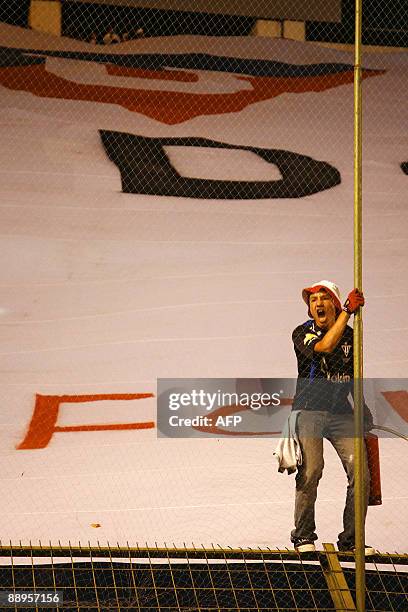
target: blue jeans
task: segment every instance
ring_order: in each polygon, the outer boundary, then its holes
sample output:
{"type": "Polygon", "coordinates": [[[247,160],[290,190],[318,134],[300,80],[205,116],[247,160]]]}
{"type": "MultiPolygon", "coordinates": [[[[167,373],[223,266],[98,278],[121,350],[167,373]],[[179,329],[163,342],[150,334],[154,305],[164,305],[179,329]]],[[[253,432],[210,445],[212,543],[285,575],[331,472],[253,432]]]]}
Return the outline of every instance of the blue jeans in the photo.
{"type": "MultiPolygon", "coordinates": [[[[292,543],[301,538],[311,541],[317,540],[315,520],[315,506],[318,484],[322,475],[324,463],[323,456],[323,438],[327,438],[334,447],[341,461],[347,476],[348,482],[345,506],[343,514],[343,530],[338,537],[338,544],[347,547],[354,546],[355,537],[354,510],[354,415],[345,414],[337,415],[324,411],[308,411],[302,410],[298,416],[297,423],[297,431],[302,451],[303,463],[298,469],[296,476],[295,516],[295,528],[291,533],[292,543]]],[[[365,514],[367,509],[369,486],[369,475],[367,462],[365,458],[364,481],[366,486],[365,505],[365,514]]]]}

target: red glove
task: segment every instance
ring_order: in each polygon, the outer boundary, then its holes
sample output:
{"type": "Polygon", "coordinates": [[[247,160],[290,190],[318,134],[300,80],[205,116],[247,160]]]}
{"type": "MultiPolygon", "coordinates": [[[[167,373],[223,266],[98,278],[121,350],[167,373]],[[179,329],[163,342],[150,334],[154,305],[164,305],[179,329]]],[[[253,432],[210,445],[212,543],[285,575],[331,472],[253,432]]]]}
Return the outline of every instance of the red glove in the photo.
{"type": "Polygon", "coordinates": [[[356,288],[348,294],[348,297],[342,309],[350,315],[355,313],[359,307],[363,307],[365,302],[363,293],[356,288]]]}

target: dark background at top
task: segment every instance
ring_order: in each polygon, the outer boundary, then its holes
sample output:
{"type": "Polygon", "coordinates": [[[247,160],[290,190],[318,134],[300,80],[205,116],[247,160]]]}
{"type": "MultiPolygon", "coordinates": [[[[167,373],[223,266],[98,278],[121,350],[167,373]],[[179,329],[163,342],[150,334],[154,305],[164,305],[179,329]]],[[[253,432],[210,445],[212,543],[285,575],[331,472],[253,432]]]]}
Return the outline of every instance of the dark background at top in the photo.
{"type": "Polygon", "coordinates": [[[0,22],[5,22],[10,24],[19,26],[26,27],[28,23],[28,15],[30,3],[30,0],[4,0],[1,2],[0,0],[0,22]]]}
{"type": "Polygon", "coordinates": [[[94,31],[103,35],[111,25],[119,33],[126,31],[133,31],[141,26],[147,36],[168,36],[184,34],[229,36],[238,35],[248,35],[256,20],[250,17],[170,11],[165,11],[156,9],[136,8],[120,6],[110,6],[98,4],[83,4],[72,2],[63,2],[63,33],[68,36],[85,39],[94,31]]]}
{"type": "MultiPolygon", "coordinates": [[[[363,24],[362,43],[369,45],[398,46],[408,46],[408,0],[363,0],[363,24]]],[[[320,22],[306,22],[306,40],[328,41],[342,43],[354,43],[354,22],[355,0],[342,0],[342,20],[340,24],[332,24],[320,22]]]]}
{"type": "MultiPolygon", "coordinates": [[[[185,34],[216,35],[224,36],[233,35],[248,35],[255,22],[254,18],[247,17],[215,15],[147,9],[137,9],[124,7],[92,4],[79,4],[65,0],[63,4],[63,34],[74,38],[87,39],[92,31],[97,31],[102,36],[111,25],[120,32],[127,31],[142,27],[148,36],[155,36],[185,34]]],[[[363,43],[375,45],[408,46],[408,0],[363,0],[363,43]]],[[[342,20],[340,24],[321,22],[306,22],[306,39],[313,40],[346,43],[354,43],[354,0],[342,0],[342,20]]],[[[25,27],[28,23],[29,0],[7,0],[0,3],[0,21],[25,27]]]]}

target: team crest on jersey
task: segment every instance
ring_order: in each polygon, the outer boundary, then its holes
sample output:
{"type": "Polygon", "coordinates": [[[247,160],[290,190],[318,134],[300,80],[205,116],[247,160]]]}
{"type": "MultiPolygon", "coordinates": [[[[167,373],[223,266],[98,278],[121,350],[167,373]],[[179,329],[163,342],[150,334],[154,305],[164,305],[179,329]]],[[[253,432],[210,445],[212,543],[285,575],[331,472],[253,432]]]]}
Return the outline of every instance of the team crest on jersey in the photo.
{"type": "Polygon", "coordinates": [[[341,347],[343,351],[345,357],[348,357],[351,349],[352,347],[352,345],[350,344],[344,343],[346,344],[342,344],[341,347]]]}
{"type": "Polygon", "coordinates": [[[318,337],[315,333],[306,333],[305,336],[304,341],[304,345],[308,345],[314,340],[318,337]]]}

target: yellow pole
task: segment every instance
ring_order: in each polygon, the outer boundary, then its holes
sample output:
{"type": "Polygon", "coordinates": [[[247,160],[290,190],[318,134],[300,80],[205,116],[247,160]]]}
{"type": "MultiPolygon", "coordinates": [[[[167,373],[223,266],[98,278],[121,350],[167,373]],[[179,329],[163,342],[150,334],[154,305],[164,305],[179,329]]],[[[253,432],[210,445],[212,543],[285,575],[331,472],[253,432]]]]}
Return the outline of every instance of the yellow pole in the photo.
{"type": "MultiPolygon", "coordinates": [[[[364,449],[363,373],[363,333],[362,314],[360,309],[354,319],[354,395],[355,459],[355,484],[354,493],[355,515],[355,552],[356,574],[356,605],[358,612],[365,612],[365,539],[364,535],[365,523],[365,507],[364,464],[365,458],[364,449]]],[[[361,48],[362,26],[362,0],[355,0],[355,54],[354,77],[354,286],[362,290],[362,91],[361,48]]]]}

